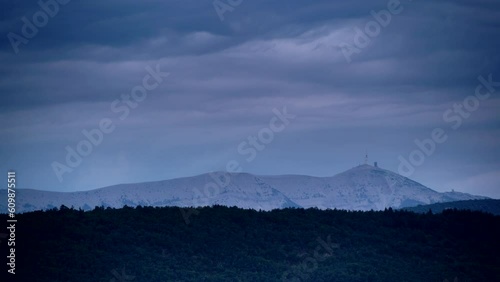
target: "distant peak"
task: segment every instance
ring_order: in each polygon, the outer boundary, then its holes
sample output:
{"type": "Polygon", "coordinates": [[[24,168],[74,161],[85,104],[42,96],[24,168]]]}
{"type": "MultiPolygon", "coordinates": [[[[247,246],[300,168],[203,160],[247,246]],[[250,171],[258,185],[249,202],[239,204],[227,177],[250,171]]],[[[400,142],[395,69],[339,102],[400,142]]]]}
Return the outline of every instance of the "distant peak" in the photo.
{"type": "Polygon", "coordinates": [[[369,169],[376,168],[368,164],[362,164],[360,165],[359,165],[353,168],[354,169],[369,169]]]}
{"type": "Polygon", "coordinates": [[[359,165],[354,167],[350,169],[343,172],[344,173],[368,173],[374,171],[387,171],[381,168],[377,166],[378,167],[368,164],[361,164],[359,165]]]}

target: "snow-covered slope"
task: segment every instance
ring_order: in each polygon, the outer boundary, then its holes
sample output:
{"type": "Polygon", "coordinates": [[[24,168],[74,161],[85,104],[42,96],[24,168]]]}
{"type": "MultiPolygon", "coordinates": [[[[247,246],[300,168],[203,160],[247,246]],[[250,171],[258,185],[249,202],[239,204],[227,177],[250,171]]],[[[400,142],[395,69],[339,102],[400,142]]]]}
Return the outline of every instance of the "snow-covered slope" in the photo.
{"type": "Polygon", "coordinates": [[[262,179],[283,193],[293,201],[305,208],[309,207],[346,209],[355,210],[382,210],[389,207],[397,208],[442,202],[471,199],[483,199],[487,197],[473,196],[468,194],[455,192],[439,193],[412,180],[390,171],[368,165],[361,165],[332,177],[288,176],[261,176],[262,179]]]}
{"type": "MultiPolygon", "coordinates": [[[[321,209],[332,208],[356,210],[379,210],[389,207],[397,208],[442,202],[486,198],[457,192],[439,193],[416,182],[390,171],[367,165],[362,165],[331,177],[316,177],[296,175],[270,176],[257,176],[245,173],[222,173],[208,174],[162,181],[132,184],[122,184],[84,192],[52,192],[18,188],[16,198],[17,211],[21,212],[58,207],[62,205],[87,210],[100,206],[119,208],[125,206],[176,206],[183,207],[220,205],[267,210],[289,207],[316,207],[321,209]]],[[[1,201],[0,212],[6,212],[6,201],[1,201]]],[[[6,190],[0,190],[0,199],[7,199],[6,190]]]]}
{"type": "MultiPolygon", "coordinates": [[[[52,192],[29,189],[18,189],[16,197],[17,209],[21,212],[65,206],[88,210],[98,206],[119,208],[125,205],[132,206],[142,205],[147,206],[178,206],[183,207],[221,205],[267,210],[289,207],[299,207],[295,203],[257,177],[246,173],[231,174],[231,182],[224,186],[218,185],[209,174],[163,181],[132,184],[122,184],[84,192],[52,192]]],[[[0,190],[0,197],[6,199],[6,190],[0,190]]],[[[0,208],[4,213],[7,207],[0,202],[0,208]]]]}

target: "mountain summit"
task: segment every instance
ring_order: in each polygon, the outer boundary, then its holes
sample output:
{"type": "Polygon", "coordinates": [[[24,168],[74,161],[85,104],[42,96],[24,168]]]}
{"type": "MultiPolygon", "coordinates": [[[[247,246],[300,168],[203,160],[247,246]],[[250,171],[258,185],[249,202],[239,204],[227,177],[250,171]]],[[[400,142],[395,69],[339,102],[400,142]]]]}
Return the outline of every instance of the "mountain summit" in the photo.
{"type": "Polygon", "coordinates": [[[365,164],[353,168],[331,177],[287,176],[277,176],[261,177],[267,182],[280,191],[292,200],[303,207],[333,208],[355,210],[382,210],[389,207],[398,208],[442,202],[470,199],[482,199],[486,197],[475,196],[463,193],[440,193],[410,179],[388,170],[382,169],[378,167],[365,164]]]}
{"type": "MultiPolygon", "coordinates": [[[[58,207],[62,205],[87,210],[100,206],[119,208],[125,206],[170,206],[189,207],[219,205],[266,210],[290,207],[329,209],[368,210],[382,210],[389,207],[398,208],[415,206],[421,204],[428,204],[461,200],[486,199],[486,197],[476,196],[456,192],[440,193],[410,179],[388,170],[364,164],[331,177],[317,177],[298,175],[258,176],[246,173],[234,173],[218,172],[162,181],[131,184],[123,184],[82,192],[53,192],[28,189],[18,189],[17,194],[17,210],[23,212],[58,207]]],[[[8,208],[0,202],[0,209],[4,211],[8,208]]],[[[5,196],[7,190],[0,190],[0,195],[5,196]]]]}

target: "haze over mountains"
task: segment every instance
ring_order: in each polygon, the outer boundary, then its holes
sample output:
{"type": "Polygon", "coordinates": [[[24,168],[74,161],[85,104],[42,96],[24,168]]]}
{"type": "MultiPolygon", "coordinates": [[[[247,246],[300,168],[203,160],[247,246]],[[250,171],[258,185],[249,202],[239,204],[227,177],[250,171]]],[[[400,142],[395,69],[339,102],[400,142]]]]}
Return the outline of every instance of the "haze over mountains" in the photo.
{"type": "MultiPolygon", "coordinates": [[[[366,210],[382,210],[389,207],[400,208],[420,205],[463,200],[488,199],[485,197],[456,192],[440,193],[401,175],[378,167],[364,164],[331,177],[317,177],[298,175],[259,176],[246,173],[234,173],[218,172],[162,181],[131,184],[121,184],[88,191],[76,192],[54,192],[29,189],[18,189],[16,198],[18,212],[23,212],[58,207],[62,205],[89,210],[97,206],[119,208],[125,206],[169,206],[190,207],[220,205],[260,210],[269,210],[290,207],[329,209],[366,210]]],[[[0,203],[1,210],[6,210],[5,203],[0,203]]],[[[1,197],[5,196],[6,190],[0,190],[1,197]]]]}

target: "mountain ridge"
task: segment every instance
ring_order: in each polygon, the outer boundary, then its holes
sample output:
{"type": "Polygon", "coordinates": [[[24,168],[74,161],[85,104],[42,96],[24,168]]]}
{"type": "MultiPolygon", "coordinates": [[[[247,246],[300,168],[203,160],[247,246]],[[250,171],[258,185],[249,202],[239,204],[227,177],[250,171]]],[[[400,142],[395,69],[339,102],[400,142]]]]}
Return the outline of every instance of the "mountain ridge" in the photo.
{"type": "MultiPolygon", "coordinates": [[[[438,192],[417,182],[391,171],[365,164],[350,169],[333,176],[321,177],[302,175],[256,175],[244,172],[237,173],[219,172],[206,173],[194,176],[139,183],[118,184],[87,191],[67,192],[46,191],[31,189],[18,189],[16,197],[18,212],[23,212],[58,207],[62,205],[89,210],[97,206],[119,208],[125,206],[168,206],[191,207],[220,205],[254,209],[268,210],[291,207],[304,208],[363,210],[382,210],[389,207],[398,208],[460,200],[489,199],[486,197],[457,192],[438,192]]],[[[7,210],[6,203],[0,203],[0,210],[7,210]]],[[[0,195],[5,194],[7,190],[0,190],[0,195]]]]}

